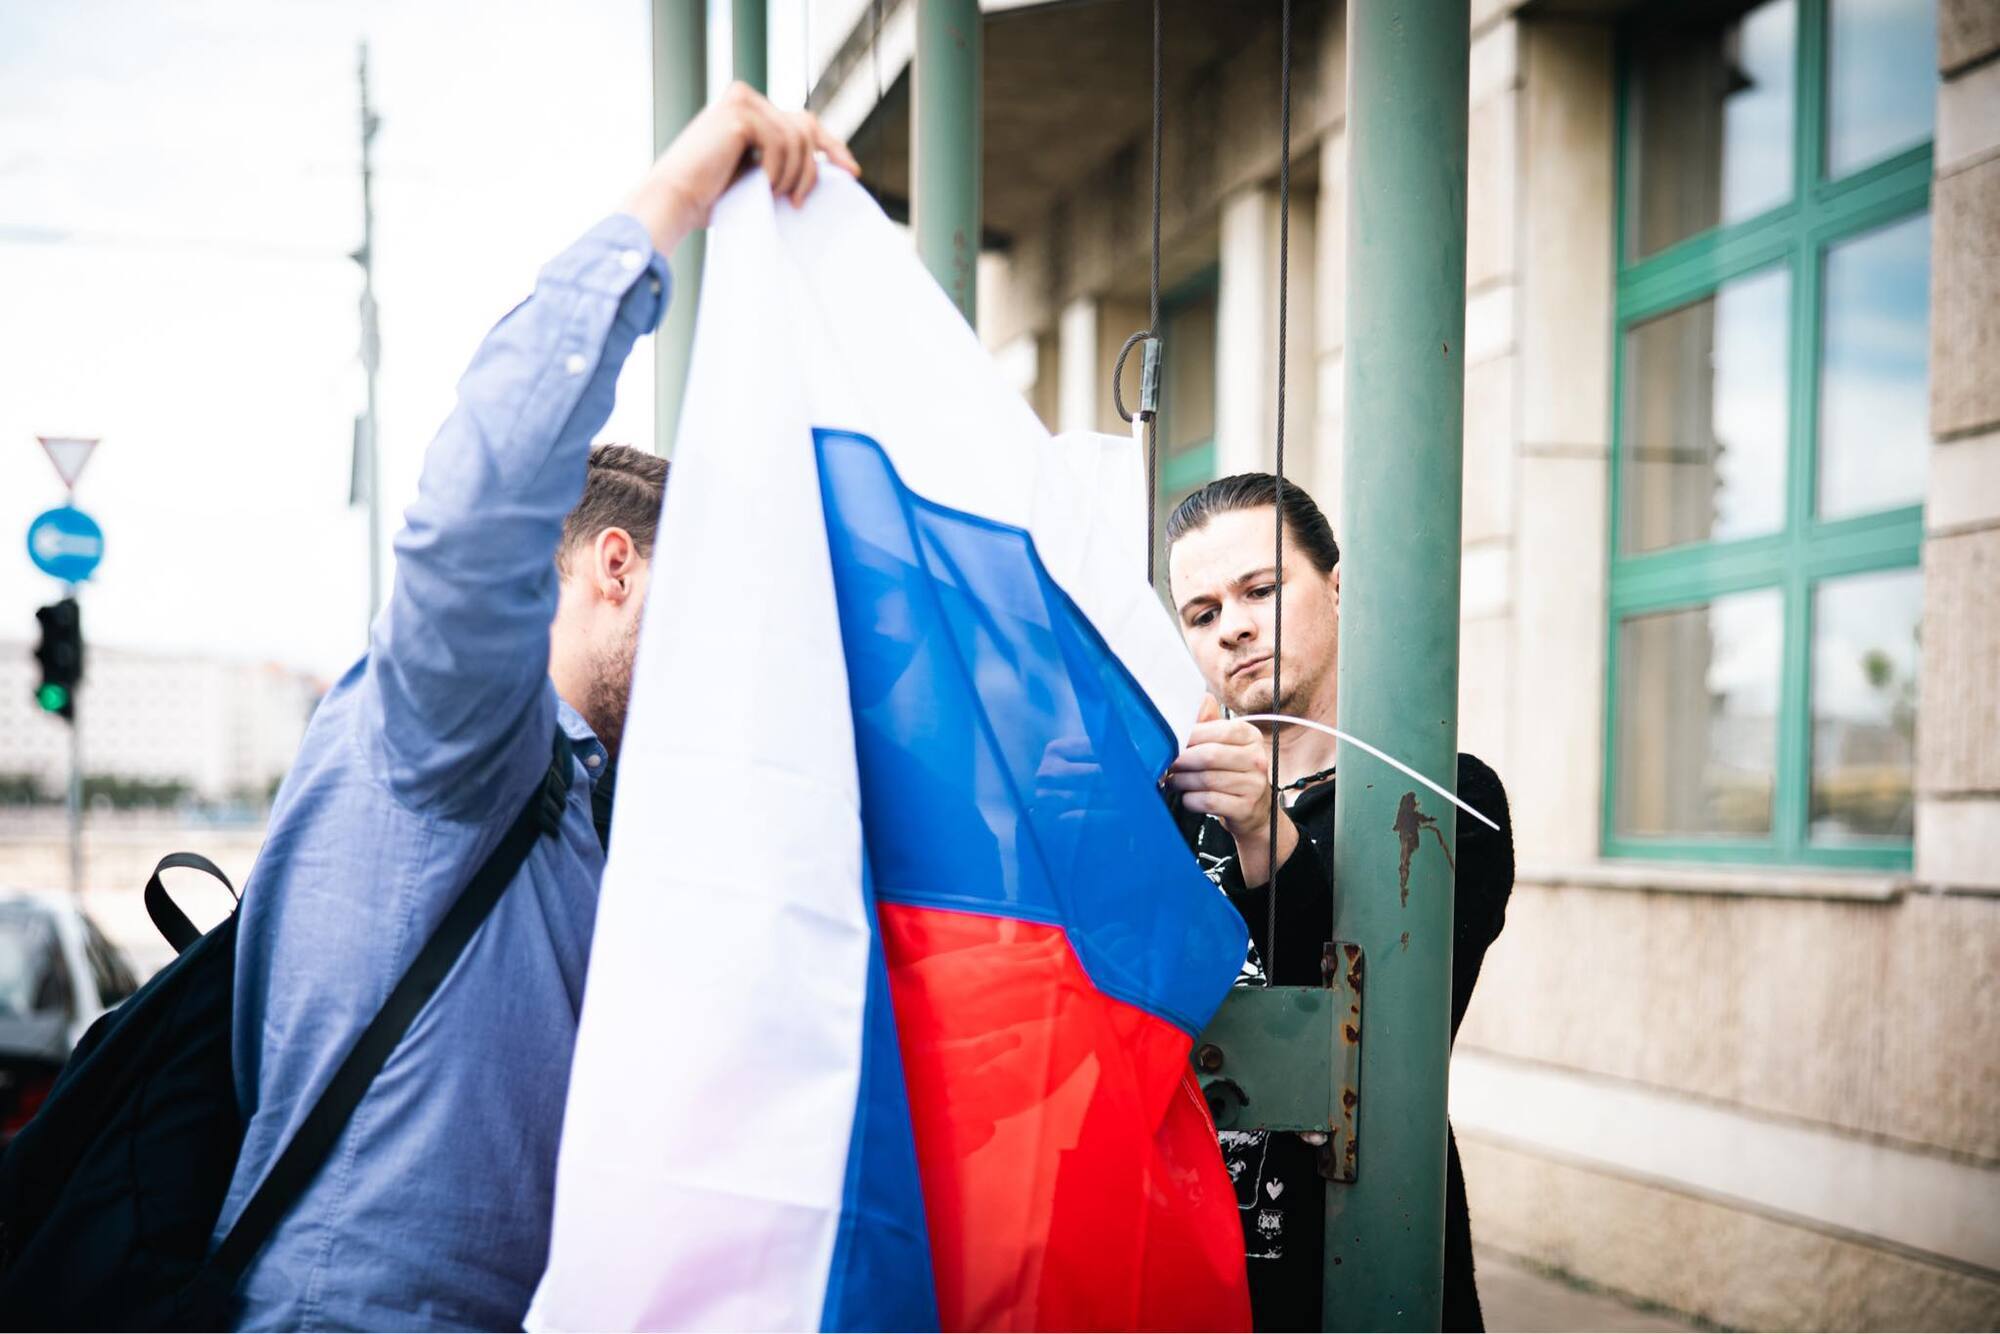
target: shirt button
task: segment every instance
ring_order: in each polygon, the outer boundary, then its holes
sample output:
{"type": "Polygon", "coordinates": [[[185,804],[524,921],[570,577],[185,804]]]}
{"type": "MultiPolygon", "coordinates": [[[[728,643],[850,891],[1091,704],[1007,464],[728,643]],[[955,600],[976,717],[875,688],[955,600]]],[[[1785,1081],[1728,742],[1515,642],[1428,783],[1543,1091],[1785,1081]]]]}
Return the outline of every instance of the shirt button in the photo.
{"type": "Polygon", "coordinates": [[[627,249],[620,252],[617,258],[619,264],[626,272],[633,272],[639,269],[644,263],[644,258],[637,249],[627,249]]]}
{"type": "Polygon", "coordinates": [[[564,364],[567,372],[572,375],[583,374],[588,364],[587,360],[581,353],[572,353],[566,359],[564,364]]]}
{"type": "Polygon", "coordinates": [[[593,753],[586,756],[584,761],[587,767],[594,769],[600,766],[603,757],[593,753]]]}
{"type": "Polygon", "coordinates": [[[648,279],[650,292],[655,295],[661,294],[662,289],[662,285],[660,280],[656,276],[648,279]]]}

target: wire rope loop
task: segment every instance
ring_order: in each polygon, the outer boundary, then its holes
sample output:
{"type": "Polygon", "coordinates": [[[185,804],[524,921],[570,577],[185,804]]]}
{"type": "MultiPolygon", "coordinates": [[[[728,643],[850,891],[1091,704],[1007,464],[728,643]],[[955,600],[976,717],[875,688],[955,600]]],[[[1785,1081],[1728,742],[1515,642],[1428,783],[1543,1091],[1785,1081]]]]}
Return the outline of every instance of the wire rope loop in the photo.
{"type": "MultiPolygon", "coordinates": [[[[1112,378],[1113,405],[1122,420],[1128,424],[1135,420],[1135,413],[1127,410],[1122,398],[1122,373],[1133,347],[1149,342],[1157,343],[1158,339],[1151,329],[1134,332],[1123,343],[1115,361],[1112,378]]],[[[1145,370],[1151,373],[1142,378],[1142,392],[1137,416],[1148,419],[1157,413],[1157,351],[1148,348],[1145,370]]]]}

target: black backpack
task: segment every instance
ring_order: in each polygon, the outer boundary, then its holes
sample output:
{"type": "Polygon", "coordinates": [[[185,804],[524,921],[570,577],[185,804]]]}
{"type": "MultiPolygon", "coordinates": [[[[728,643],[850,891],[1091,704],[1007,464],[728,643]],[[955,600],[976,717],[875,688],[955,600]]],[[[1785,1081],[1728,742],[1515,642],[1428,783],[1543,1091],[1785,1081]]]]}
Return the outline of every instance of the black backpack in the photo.
{"type": "Polygon", "coordinates": [[[376,1074],[451,968],[541,836],[558,828],[573,772],[571,746],[558,728],[551,766],[493,852],[478,869],[372,1020],[212,1256],[208,1248],[237,1160],[244,1130],[233,1081],[231,1034],[237,914],[202,936],[165,893],[159,873],[175,866],[202,870],[229,884],[207,859],[184,852],[162,859],[145,888],[148,913],[179,952],[174,961],[89,1030],[65,1066],[44,1105],[0,1157],[0,1328],[113,1329],[224,1328],[235,1284],[294,1202],[310,1183],[376,1074]]]}

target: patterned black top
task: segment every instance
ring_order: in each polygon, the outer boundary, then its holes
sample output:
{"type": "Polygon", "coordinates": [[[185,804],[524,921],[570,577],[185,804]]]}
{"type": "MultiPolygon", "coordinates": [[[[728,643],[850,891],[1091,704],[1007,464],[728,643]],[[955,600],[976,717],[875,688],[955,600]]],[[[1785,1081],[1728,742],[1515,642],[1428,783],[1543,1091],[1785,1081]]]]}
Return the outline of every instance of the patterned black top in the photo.
{"type": "MultiPolygon", "coordinates": [[[[1246,1242],[1255,1328],[1260,1330],[1319,1329],[1325,1183],[1318,1173],[1318,1148],[1297,1135],[1221,1132],[1224,1160],[1236,1183],[1246,1242]]],[[[1506,792],[1497,774],[1475,756],[1459,755],[1458,796],[1501,826],[1497,831],[1460,813],[1456,823],[1452,1027],[1455,1038],[1487,950],[1500,933],[1514,879],[1514,857],[1506,792]]],[[[1301,843],[1278,872],[1276,985],[1319,985],[1322,944],[1329,938],[1332,918],[1335,780],[1330,776],[1286,797],[1301,843]]],[[[1180,812],[1176,815],[1204,870],[1240,911],[1252,937],[1239,985],[1261,983],[1266,959],[1269,886],[1244,887],[1232,839],[1214,818],[1180,812]]],[[[1443,1329],[1483,1329],[1474,1276],[1463,1177],[1454,1141],[1448,1157],[1443,1329]]]]}

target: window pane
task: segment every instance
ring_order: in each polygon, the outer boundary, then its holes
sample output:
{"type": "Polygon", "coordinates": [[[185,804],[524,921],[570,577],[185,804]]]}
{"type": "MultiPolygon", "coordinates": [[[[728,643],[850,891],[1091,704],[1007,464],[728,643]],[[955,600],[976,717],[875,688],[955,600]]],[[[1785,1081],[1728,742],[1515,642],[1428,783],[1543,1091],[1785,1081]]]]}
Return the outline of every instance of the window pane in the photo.
{"type": "Polygon", "coordinates": [[[1722,223],[1740,221],[1786,201],[1792,196],[1797,8],[1795,0],[1770,0],[1692,19],[1670,6],[1666,19],[1634,33],[1631,93],[1633,183],[1631,249],[1638,258],[1722,223]]]}
{"type": "Polygon", "coordinates": [[[1918,632],[1921,609],[1921,573],[1910,569],[1823,582],[1814,593],[1811,837],[1815,842],[1887,837],[1908,840],[1912,835],[1912,776],[1919,654],[1918,632]]]}
{"type": "Polygon", "coordinates": [[[1819,413],[1819,515],[1830,518],[1922,502],[1930,447],[1927,380],[1930,220],[1925,214],[1831,248],[1826,255],[1819,413]]]}
{"type": "Polygon", "coordinates": [[[1616,829],[1622,836],[1769,835],[1772,823],[1776,720],[1783,626],[1781,593],[1773,589],[1718,598],[1709,605],[1629,618],[1621,626],[1616,720],[1616,829]]]}
{"type": "Polygon", "coordinates": [[[1827,175],[1835,178],[1932,138],[1937,91],[1937,42],[1935,0],[1830,0],[1829,32],[1827,175]]]}
{"type": "Polygon", "coordinates": [[[1628,333],[1624,391],[1623,547],[1630,554],[1696,541],[1735,539],[1774,531],[1782,526],[1788,420],[1787,383],[1789,272],[1781,267],[1726,286],[1713,297],[1634,327],[1628,333]]]}

